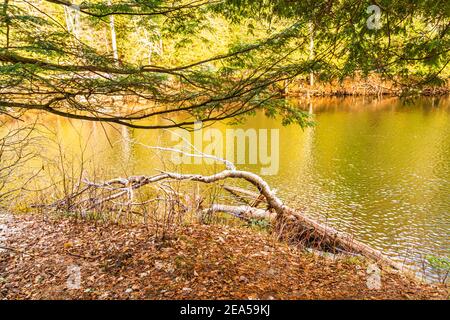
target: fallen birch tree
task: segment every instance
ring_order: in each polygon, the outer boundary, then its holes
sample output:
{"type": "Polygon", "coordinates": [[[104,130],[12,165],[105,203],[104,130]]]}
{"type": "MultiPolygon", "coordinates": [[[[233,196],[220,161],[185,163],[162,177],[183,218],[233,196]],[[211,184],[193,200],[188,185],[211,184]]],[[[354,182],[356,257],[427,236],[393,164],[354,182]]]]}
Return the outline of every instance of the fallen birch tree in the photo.
{"type": "MultiPolygon", "coordinates": [[[[199,205],[194,209],[204,214],[225,213],[243,219],[268,219],[272,224],[273,230],[279,239],[319,250],[335,253],[348,253],[362,255],[378,263],[401,270],[402,266],[385,256],[382,252],[354,239],[350,234],[339,231],[327,225],[318,222],[299,211],[289,207],[276,195],[276,191],[269,186],[267,182],[258,175],[247,171],[237,170],[231,162],[196,151],[196,156],[213,158],[226,165],[226,169],[211,175],[191,174],[165,171],[161,171],[157,174],[148,176],[144,175],[124,178],[116,178],[102,182],[95,182],[83,179],[84,187],[77,192],[57,201],[49,206],[56,210],[75,211],[84,212],[98,208],[125,197],[126,202],[119,202],[121,206],[130,207],[161,199],[158,198],[139,203],[134,201],[134,191],[148,185],[152,185],[167,192],[161,185],[161,183],[180,181],[207,184],[222,182],[229,180],[243,180],[254,186],[259,192],[253,192],[245,189],[228,186],[223,186],[224,189],[242,200],[246,198],[253,200],[243,205],[229,205],[217,203],[209,203],[206,208],[199,205]],[[256,207],[262,203],[266,205],[264,209],[256,207]],[[92,192],[97,190],[104,191],[104,193],[92,192]]],[[[179,192],[171,190],[172,195],[170,201],[176,201],[180,207],[186,207],[179,192]]],[[[194,155],[180,150],[158,147],[149,147],[161,151],[184,153],[189,156],[194,155]]]]}

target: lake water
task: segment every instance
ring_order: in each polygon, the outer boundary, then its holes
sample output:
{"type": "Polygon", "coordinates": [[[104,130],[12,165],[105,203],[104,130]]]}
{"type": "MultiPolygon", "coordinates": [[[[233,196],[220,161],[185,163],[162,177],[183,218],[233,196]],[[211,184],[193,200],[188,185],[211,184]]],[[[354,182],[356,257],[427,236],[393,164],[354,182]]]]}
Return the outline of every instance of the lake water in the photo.
{"type": "MultiPolygon", "coordinates": [[[[297,126],[282,127],[277,119],[270,119],[259,113],[249,118],[244,124],[231,127],[224,123],[216,123],[212,127],[223,132],[228,128],[259,129],[279,129],[279,164],[277,174],[264,177],[286,203],[293,207],[304,208],[306,213],[322,221],[326,221],[340,230],[354,234],[356,238],[419,270],[423,267],[423,259],[428,255],[450,257],[450,99],[423,98],[405,103],[395,98],[388,98],[380,100],[369,98],[322,99],[304,100],[291,99],[290,103],[311,113],[317,125],[303,130],[297,126]]],[[[130,139],[149,145],[171,145],[167,132],[138,130],[52,118],[46,125],[55,131],[55,138],[78,159],[83,145],[89,142],[85,157],[95,163],[102,176],[111,178],[117,175],[154,174],[156,169],[167,165],[167,159],[161,162],[160,155],[139,144],[131,144],[130,139]]],[[[182,171],[214,171],[218,166],[195,165],[182,167],[182,171]]],[[[237,168],[259,172],[261,165],[244,165],[237,168]]],[[[54,158],[49,150],[47,162],[54,158]]]]}

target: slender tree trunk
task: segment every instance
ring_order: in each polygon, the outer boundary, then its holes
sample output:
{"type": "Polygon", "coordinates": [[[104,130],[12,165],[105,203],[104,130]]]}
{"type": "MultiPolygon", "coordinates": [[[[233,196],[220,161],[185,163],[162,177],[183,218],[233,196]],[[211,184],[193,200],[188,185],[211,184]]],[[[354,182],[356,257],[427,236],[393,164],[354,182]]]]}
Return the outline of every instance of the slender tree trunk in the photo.
{"type": "Polygon", "coordinates": [[[78,10],[70,7],[64,6],[65,19],[66,25],[68,32],[73,34],[76,38],[79,38],[80,34],[80,14],[78,10]]]}
{"type": "MultiPolygon", "coordinates": [[[[115,28],[115,24],[114,15],[110,15],[109,18],[110,27],[111,35],[111,41],[114,59],[117,63],[119,60],[117,45],[115,28]]],[[[108,5],[111,5],[111,0],[108,0],[108,5]]]]}
{"type": "Polygon", "coordinates": [[[5,47],[8,48],[9,48],[10,40],[10,24],[9,17],[7,13],[9,0],[4,0],[3,10],[3,14],[5,18],[6,30],[6,42],[5,47]]]}
{"type": "MultiPolygon", "coordinates": [[[[314,29],[313,24],[311,21],[309,24],[310,39],[309,52],[309,60],[312,62],[314,59],[314,29]]],[[[314,84],[314,75],[312,71],[310,73],[310,86],[312,87],[314,84]]]]}

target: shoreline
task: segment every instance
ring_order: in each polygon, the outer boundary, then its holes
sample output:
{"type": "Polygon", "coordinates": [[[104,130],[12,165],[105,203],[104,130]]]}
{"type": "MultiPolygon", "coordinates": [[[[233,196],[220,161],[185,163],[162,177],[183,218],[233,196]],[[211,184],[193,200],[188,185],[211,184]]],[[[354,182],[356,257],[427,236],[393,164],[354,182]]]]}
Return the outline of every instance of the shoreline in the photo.
{"type": "MultiPolygon", "coordinates": [[[[287,97],[346,97],[359,96],[396,97],[401,97],[404,93],[409,94],[392,82],[382,81],[375,76],[370,76],[367,78],[362,78],[346,79],[340,82],[336,81],[324,82],[319,81],[312,85],[302,80],[295,80],[290,83],[279,83],[277,89],[281,94],[287,97]]],[[[438,97],[450,95],[450,86],[445,85],[438,87],[432,87],[412,88],[409,93],[414,96],[438,97]]]]}

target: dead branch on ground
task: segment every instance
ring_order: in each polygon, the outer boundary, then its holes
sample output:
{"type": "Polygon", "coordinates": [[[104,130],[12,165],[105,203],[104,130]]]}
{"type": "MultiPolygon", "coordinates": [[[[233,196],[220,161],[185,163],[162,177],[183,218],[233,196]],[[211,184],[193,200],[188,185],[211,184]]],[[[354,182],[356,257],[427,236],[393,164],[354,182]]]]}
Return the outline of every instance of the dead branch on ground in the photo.
{"type": "MultiPolygon", "coordinates": [[[[208,184],[221,182],[228,180],[243,180],[249,183],[258,190],[258,194],[244,189],[226,187],[227,190],[237,194],[242,193],[245,197],[254,196],[253,204],[239,205],[229,205],[214,203],[209,204],[206,208],[199,206],[194,209],[201,213],[226,213],[242,219],[256,218],[270,220],[277,235],[281,239],[326,251],[335,252],[346,252],[359,254],[388,266],[401,270],[401,266],[373,248],[356,240],[350,235],[318,222],[300,212],[285,205],[264,179],[254,173],[235,169],[224,161],[220,161],[227,164],[227,169],[210,175],[192,174],[165,171],[161,171],[157,174],[148,176],[144,175],[139,176],[121,177],[101,182],[96,182],[83,179],[85,186],[78,192],[49,205],[48,208],[58,209],[87,211],[108,205],[130,207],[143,204],[134,202],[134,191],[150,184],[160,192],[165,192],[166,200],[182,210],[189,210],[183,199],[183,194],[173,191],[167,192],[167,184],[163,188],[163,183],[184,182],[208,184]],[[257,208],[258,204],[263,202],[268,206],[264,209],[257,208]],[[121,199],[126,201],[116,202],[121,199]]],[[[162,151],[175,152],[170,148],[157,147],[157,150],[162,151]]],[[[146,202],[159,201],[157,197],[146,202]]],[[[192,155],[183,151],[176,151],[188,155],[192,155]]]]}

